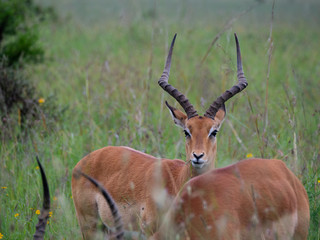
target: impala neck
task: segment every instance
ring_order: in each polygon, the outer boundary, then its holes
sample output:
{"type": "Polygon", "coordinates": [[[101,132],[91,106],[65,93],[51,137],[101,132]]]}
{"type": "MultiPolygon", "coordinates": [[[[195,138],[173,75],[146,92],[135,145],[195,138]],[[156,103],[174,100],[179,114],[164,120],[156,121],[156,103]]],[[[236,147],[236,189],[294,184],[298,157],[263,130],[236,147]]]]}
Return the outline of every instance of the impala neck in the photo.
{"type": "Polygon", "coordinates": [[[193,167],[190,163],[189,167],[191,174],[191,178],[198,176],[207,172],[213,169],[214,169],[214,163],[215,162],[211,163],[202,167],[203,168],[197,168],[193,167]]]}
{"type": "Polygon", "coordinates": [[[216,151],[216,146],[215,144],[213,151],[213,153],[211,159],[208,160],[208,164],[207,164],[200,169],[193,167],[190,161],[186,161],[186,164],[182,170],[181,169],[180,175],[179,177],[181,186],[190,179],[194,177],[198,176],[207,172],[213,169],[215,169],[216,151]]]}

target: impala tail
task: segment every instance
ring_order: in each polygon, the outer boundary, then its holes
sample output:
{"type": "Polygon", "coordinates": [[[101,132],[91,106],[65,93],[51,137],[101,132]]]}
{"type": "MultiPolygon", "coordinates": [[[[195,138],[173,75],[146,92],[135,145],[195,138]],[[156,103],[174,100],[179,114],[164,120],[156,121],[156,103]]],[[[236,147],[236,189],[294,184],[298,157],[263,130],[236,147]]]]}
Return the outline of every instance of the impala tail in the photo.
{"type": "Polygon", "coordinates": [[[80,171],[79,172],[80,174],[87,179],[94,185],[98,188],[104,197],[108,204],[112,213],[114,220],[116,232],[114,234],[116,239],[122,240],[124,237],[123,223],[116,204],[111,196],[107,191],[101,184],[91,177],[80,171]]]}
{"type": "Polygon", "coordinates": [[[50,205],[50,196],[48,184],[44,170],[39,160],[38,156],[36,156],[36,158],[38,165],[40,169],[43,187],[43,206],[41,210],[41,212],[38,218],[39,220],[37,225],[36,226],[36,231],[33,237],[34,237],[35,240],[40,240],[44,239],[45,230],[46,224],[47,226],[47,221],[49,217],[50,205]]]}

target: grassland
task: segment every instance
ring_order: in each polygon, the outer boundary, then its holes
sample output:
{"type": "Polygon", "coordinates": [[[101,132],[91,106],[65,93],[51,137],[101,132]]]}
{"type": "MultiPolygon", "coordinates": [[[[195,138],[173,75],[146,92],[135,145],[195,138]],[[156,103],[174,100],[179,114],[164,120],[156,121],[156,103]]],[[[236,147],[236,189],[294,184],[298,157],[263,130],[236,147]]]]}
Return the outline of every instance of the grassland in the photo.
{"type": "Polygon", "coordinates": [[[174,33],[178,33],[173,59],[170,82],[187,95],[199,112],[203,112],[218,95],[235,83],[236,56],[233,32],[237,32],[241,46],[244,68],[249,84],[248,88],[227,103],[227,119],[219,133],[217,166],[221,167],[245,158],[249,154],[258,157],[282,159],[296,174],[304,184],[310,198],[311,221],[309,239],[320,239],[320,97],[320,58],[319,3],[315,1],[288,1],[276,2],[270,42],[270,30],[272,1],[261,4],[251,1],[211,1],[201,1],[197,3],[186,1],[137,1],[131,2],[77,1],[46,1],[42,4],[54,4],[61,17],[57,22],[44,23],[41,27],[41,40],[46,52],[46,60],[43,64],[27,66],[26,73],[46,99],[53,95],[61,107],[68,107],[61,120],[56,122],[52,131],[48,130],[44,121],[39,121],[37,127],[29,130],[26,138],[15,138],[9,141],[2,139],[0,144],[0,231],[4,239],[31,239],[37,220],[36,210],[41,208],[42,190],[39,171],[36,166],[35,153],[39,155],[47,173],[52,197],[52,216],[49,221],[46,239],[81,239],[74,211],[70,185],[72,168],[83,156],[94,150],[107,145],[126,145],[156,156],[184,159],[184,135],[174,125],[164,105],[164,99],[175,105],[174,100],[161,90],[157,83],[162,71],[169,43],[174,33]],[[237,19],[220,37],[203,63],[201,61],[215,36],[222,30],[227,22],[254,4],[254,9],[237,19]],[[272,40],[273,46],[271,54],[269,46],[272,40]],[[270,58],[270,72],[267,66],[270,58]]]}

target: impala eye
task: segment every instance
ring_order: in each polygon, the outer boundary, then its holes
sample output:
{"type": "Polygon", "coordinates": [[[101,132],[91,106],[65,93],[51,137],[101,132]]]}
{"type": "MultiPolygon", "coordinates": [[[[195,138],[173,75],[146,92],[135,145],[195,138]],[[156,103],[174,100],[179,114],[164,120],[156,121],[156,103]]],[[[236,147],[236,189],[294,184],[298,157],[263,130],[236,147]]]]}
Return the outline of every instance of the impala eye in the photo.
{"type": "Polygon", "coordinates": [[[188,131],[184,130],[185,137],[187,138],[191,138],[191,136],[188,131]]]}
{"type": "Polygon", "coordinates": [[[218,130],[214,130],[210,133],[209,137],[212,138],[216,137],[216,135],[218,132],[218,130]]]}

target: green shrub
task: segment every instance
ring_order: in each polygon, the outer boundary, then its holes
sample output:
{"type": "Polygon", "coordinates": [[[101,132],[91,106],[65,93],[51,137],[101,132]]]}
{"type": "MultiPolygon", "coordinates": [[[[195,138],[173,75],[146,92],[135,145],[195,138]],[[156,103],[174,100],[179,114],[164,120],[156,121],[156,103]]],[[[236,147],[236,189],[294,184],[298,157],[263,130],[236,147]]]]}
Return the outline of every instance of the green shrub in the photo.
{"type": "Polygon", "coordinates": [[[54,11],[50,8],[43,8],[36,5],[30,0],[13,0],[7,1],[1,0],[0,5],[0,59],[6,58],[7,65],[21,64],[26,61],[30,62],[41,60],[44,52],[38,41],[39,37],[37,29],[37,26],[40,20],[42,20],[49,15],[53,17],[55,16],[54,11]],[[23,61],[20,61],[22,57],[23,61]]]}
{"type": "Polygon", "coordinates": [[[39,7],[30,0],[9,0],[11,1],[0,0],[0,94],[0,127],[2,136],[13,136],[16,131],[24,130],[34,126],[41,121],[46,129],[48,126],[46,119],[49,118],[57,119],[61,112],[55,104],[52,97],[46,99],[46,104],[39,100],[39,95],[31,82],[27,80],[23,74],[23,70],[26,62],[38,62],[43,60],[44,51],[39,42],[39,34],[37,28],[38,24],[49,15],[55,17],[53,9],[39,7]]]}

